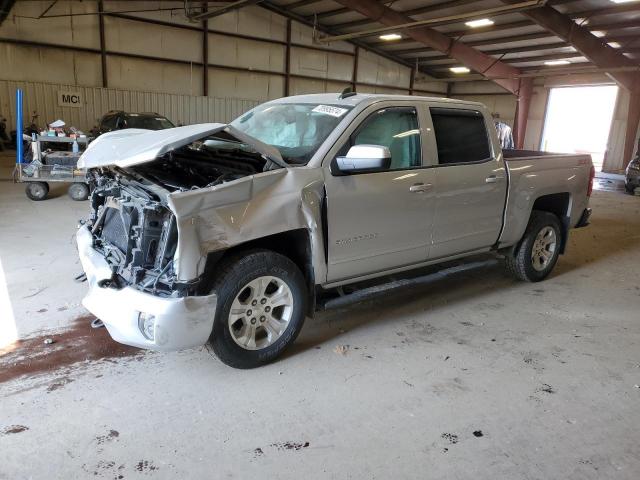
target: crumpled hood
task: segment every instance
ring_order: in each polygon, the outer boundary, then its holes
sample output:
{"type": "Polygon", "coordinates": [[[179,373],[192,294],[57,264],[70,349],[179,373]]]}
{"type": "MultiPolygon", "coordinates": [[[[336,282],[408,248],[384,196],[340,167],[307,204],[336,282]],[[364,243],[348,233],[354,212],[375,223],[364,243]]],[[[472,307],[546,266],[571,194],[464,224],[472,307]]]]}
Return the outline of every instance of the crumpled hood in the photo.
{"type": "Polygon", "coordinates": [[[276,148],[265,144],[230,125],[215,123],[205,123],[155,131],[139,129],[128,129],[105,133],[92,142],[81,156],[78,162],[78,167],[87,169],[112,165],[126,167],[152,161],[163,154],[224,130],[241,142],[249,145],[258,152],[282,166],[286,165],[279,152],[276,148]]]}

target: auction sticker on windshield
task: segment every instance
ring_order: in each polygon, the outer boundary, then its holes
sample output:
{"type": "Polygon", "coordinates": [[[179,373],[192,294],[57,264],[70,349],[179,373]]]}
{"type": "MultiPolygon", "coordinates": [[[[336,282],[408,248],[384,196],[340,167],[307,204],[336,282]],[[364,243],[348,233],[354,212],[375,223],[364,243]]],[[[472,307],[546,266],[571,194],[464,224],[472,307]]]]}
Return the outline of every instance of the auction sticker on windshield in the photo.
{"type": "Polygon", "coordinates": [[[336,117],[340,117],[349,110],[342,108],[326,105],[319,105],[312,110],[314,112],[321,113],[329,115],[336,117]]]}

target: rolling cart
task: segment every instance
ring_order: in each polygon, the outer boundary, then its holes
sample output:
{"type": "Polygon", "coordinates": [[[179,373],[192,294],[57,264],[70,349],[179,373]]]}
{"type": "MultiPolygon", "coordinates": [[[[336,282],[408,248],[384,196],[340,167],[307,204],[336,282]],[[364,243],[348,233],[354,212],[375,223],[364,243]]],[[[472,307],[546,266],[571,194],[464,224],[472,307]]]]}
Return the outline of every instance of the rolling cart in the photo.
{"type": "Polygon", "coordinates": [[[77,163],[81,153],[76,153],[69,151],[54,151],[42,154],[42,143],[72,144],[75,140],[81,148],[85,149],[89,141],[89,138],[78,138],[45,136],[35,135],[36,146],[33,159],[30,163],[17,163],[17,177],[18,181],[26,183],[26,196],[32,200],[36,201],[45,200],[49,192],[49,182],[65,182],[70,183],[68,190],[69,197],[77,201],[87,200],[89,194],[89,187],[87,181],[86,170],[77,168],[77,163]]]}

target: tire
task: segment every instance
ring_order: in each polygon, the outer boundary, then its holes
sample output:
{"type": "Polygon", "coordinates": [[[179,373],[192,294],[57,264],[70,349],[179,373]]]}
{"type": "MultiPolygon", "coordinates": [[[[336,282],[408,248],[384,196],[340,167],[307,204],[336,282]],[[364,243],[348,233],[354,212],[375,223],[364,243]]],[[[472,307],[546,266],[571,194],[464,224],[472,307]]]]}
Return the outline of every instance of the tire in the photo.
{"type": "Polygon", "coordinates": [[[89,195],[89,188],[87,184],[78,182],[79,183],[71,183],[68,189],[68,194],[71,199],[75,201],[83,201],[88,199],[89,195]]]}
{"type": "Polygon", "coordinates": [[[522,239],[511,255],[506,256],[506,269],[517,279],[530,282],[537,282],[545,279],[553,269],[558,259],[562,237],[562,231],[560,222],[557,216],[549,212],[533,211],[526,230],[522,239]],[[536,256],[534,252],[540,253],[536,256]]]}
{"type": "Polygon", "coordinates": [[[49,192],[49,186],[47,182],[27,182],[25,192],[28,198],[34,201],[40,201],[45,200],[49,192]]]}
{"type": "Polygon", "coordinates": [[[213,329],[209,342],[217,356],[226,365],[241,369],[255,368],[273,360],[281,354],[285,348],[292,344],[302,328],[305,318],[307,295],[304,277],[296,265],[286,257],[275,252],[264,250],[253,250],[231,259],[224,264],[213,285],[213,290],[218,296],[213,329]]]}

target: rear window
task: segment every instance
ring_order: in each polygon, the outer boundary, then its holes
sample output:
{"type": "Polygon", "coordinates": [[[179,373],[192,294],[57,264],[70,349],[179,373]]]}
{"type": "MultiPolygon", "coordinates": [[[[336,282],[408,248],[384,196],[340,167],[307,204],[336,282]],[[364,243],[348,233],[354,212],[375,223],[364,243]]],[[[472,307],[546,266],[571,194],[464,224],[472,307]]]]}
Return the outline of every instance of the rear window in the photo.
{"type": "Polygon", "coordinates": [[[439,164],[447,164],[470,163],[488,160],[491,156],[491,152],[484,118],[480,112],[471,110],[440,108],[430,108],[434,127],[437,145],[439,164]]]}

